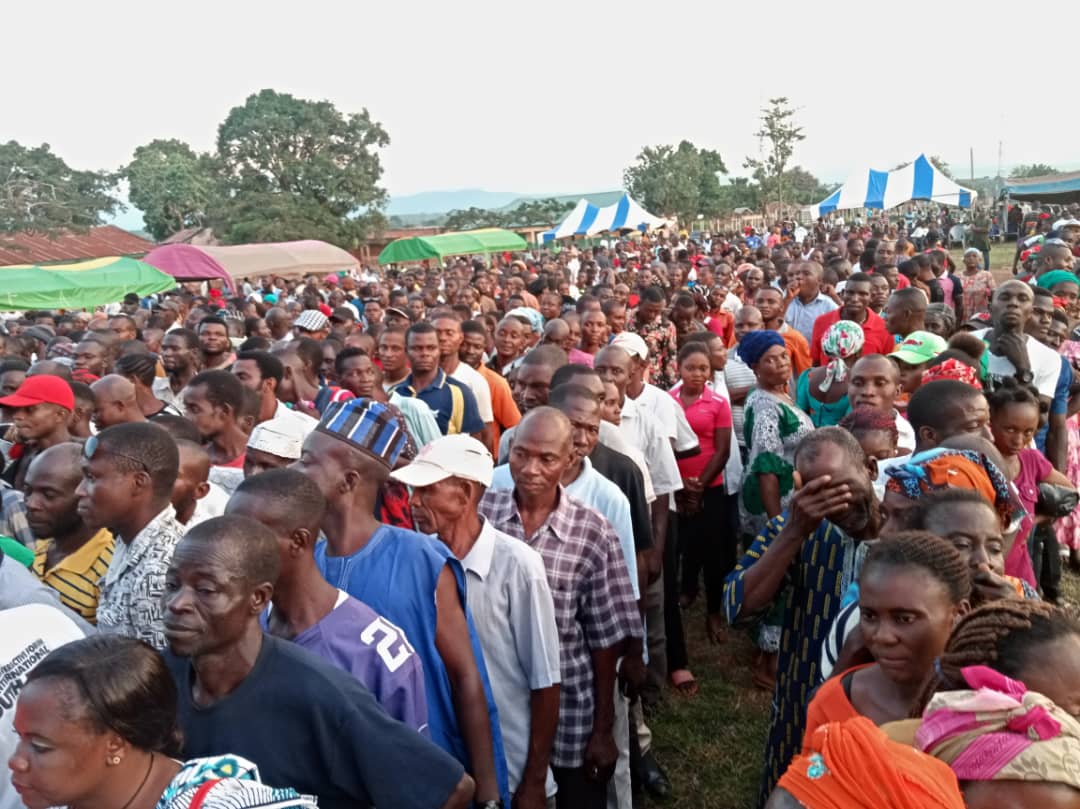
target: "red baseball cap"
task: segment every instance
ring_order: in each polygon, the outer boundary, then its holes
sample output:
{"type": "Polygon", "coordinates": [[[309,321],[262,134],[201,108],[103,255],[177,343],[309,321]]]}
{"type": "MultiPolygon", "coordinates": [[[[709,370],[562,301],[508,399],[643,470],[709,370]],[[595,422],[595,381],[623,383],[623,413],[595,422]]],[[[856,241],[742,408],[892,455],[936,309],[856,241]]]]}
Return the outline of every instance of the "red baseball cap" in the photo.
{"type": "Polygon", "coordinates": [[[14,394],[0,399],[0,406],[12,408],[23,408],[45,403],[55,404],[70,411],[74,410],[74,396],[70,385],[61,377],[44,374],[27,377],[23,383],[14,394]]]}

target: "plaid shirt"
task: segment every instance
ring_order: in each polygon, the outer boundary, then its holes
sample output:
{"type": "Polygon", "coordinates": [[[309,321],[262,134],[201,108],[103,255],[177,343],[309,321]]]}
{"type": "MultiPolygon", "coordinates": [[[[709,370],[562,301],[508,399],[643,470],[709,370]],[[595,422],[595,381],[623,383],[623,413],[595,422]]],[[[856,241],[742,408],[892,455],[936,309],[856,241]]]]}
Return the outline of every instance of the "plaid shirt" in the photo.
{"type": "Polygon", "coordinates": [[[553,598],[560,639],[562,681],[561,685],[559,722],[551,758],[553,767],[576,768],[582,765],[594,718],[593,670],[590,652],[612,647],[629,637],[642,637],[643,631],[627,569],[614,529],[601,514],[566,495],[560,485],[558,505],[532,537],[526,537],[512,490],[487,491],[480,504],[480,511],[495,528],[515,538],[523,540],[542,555],[553,598]]]}
{"type": "Polygon", "coordinates": [[[6,536],[14,539],[29,548],[34,548],[35,538],[28,524],[23,493],[11,488],[8,484],[0,482],[0,536],[6,536]]]}

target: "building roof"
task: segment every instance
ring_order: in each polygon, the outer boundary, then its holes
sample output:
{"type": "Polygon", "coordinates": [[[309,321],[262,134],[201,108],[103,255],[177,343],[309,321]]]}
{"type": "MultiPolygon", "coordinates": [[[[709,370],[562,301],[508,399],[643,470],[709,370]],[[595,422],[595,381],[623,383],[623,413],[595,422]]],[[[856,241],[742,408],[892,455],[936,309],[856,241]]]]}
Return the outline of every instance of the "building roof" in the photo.
{"type": "Polygon", "coordinates": [[[84,233],[68,233],[51,237],[39,234],[20,233],[8,234],[0,233],[0,266],[20,264],[38,264],[51,262],[144,254],[154,248],[154,243],[113,225],[95,227],[84,233]]]}

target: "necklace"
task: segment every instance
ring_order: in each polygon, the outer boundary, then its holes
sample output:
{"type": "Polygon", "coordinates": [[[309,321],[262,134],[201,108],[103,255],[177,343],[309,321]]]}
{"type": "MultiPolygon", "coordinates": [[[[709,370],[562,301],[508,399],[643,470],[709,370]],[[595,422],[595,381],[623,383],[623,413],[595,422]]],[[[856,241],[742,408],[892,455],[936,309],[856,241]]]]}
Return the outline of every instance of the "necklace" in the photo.
{"type": "Polygon", "coordinates": [[[150,776],[153,767],[155,754],[152,751],[151,755],[149,765],[145,775],[138,787],[121,809],[128,809],[145,786],[150,776]]]}

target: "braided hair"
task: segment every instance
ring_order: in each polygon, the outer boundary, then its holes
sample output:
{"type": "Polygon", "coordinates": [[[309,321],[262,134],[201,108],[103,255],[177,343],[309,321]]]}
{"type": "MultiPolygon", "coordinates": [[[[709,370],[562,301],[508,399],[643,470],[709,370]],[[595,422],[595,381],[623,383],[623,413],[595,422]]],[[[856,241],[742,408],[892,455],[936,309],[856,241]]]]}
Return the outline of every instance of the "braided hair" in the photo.
{"type": "Polygon", "coordinates": [[[953,604],[970,599],[972,590],[970,570],[959,551],[947,540],[925,531],[904,531],[882,539],[872,545],[864,563],[862,577],[866,576],[866,571],[880,567],[889,568],[912,567],[922,569],[945,587],[953,604]]]}
{"type": "Polygon", "coordinates": [[[1021,680],[1021,674],[1037,659],[1033,652],[1038,647],[1062,638],[1080,634],[1080,626],[1062,610],[1048,602],[1036,600],[1003,599],[987,603],[963,616],[954,629],[944,652],[936,666],[936,676],[931,679],[917,704],[915,716],[921,716],[922,710],[937,691],[962,690],[968,688],[960,670],[969,666],[985,665],[1015,680],[1021,680]]]}
{"type": "Polygon", "coordinates": [[[890,436],[894,445],[898,442],[899,436],[895,416],[891,413],[886,413],[876,408],[866,407],[853,408],[837,425],[849,431],[858,440],[868,433],[883,432],[890,436]]]}

